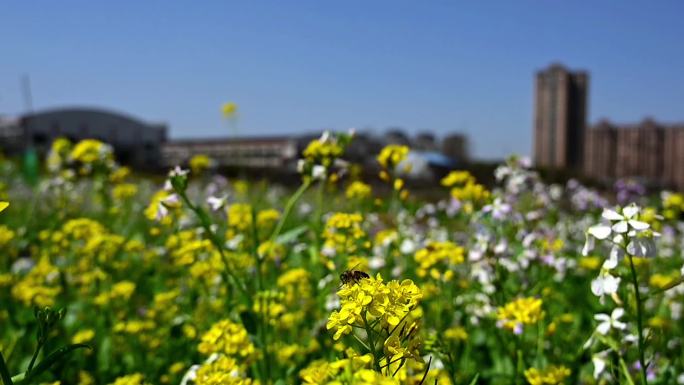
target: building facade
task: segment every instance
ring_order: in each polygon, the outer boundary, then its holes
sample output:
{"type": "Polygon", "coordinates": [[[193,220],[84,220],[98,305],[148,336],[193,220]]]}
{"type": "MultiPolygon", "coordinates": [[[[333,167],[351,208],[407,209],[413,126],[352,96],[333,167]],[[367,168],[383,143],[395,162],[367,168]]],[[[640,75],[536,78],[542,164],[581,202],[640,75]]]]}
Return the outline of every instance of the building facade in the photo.
{"type": "Polygon", "coordinates": [[[162,145],[161,165],[166,168],[170,168],[176,165],[187,165],[190,159],[196,155],[205,155],[212,159],[217,167],[265,169],[276,169],[294,172],[298,155],[297,140],[283,137],[257,137],[255,138],[229,138],[176,140],[167,142],[162,145]]]}
{"type": "Polygon", "coordinates": [[[535,87],[534,138],[534,160],[537,167],[563,169],[579,169],[582,163],[587,114],[588,74],[583,71],[572,72],[557,63],[547,69],[540,71],[536,74],[535,87]]]}
{"type": "Polygon", "coordinates": [[[160,156],[161,144],[167,140],[167,127],[163,124],[151,124],[120,113],[98,109],[76,108],[66,108],[42,111],[25,115],[0,123],[0,149],[9,156],[23,153],[27,148],[32,147],[40,154],[46,154],[55,139],[62,137],[75,141],[86,139],[97,139],[112,145],[118,160],[124,164],[128,164],[141,168],[153,168],[157,163],[160,156]]]}
{"type": "Polygon", "coordinates": [[[617,125],[604,120],[588,130],[585,145],[585,162],[583,170],[585,175],[599,181],[608,182],[621,178],[634,177],[649,185],[684,190],[684,124],[662,124],[651,119],[647,119],[639,123],[617,125]]]}

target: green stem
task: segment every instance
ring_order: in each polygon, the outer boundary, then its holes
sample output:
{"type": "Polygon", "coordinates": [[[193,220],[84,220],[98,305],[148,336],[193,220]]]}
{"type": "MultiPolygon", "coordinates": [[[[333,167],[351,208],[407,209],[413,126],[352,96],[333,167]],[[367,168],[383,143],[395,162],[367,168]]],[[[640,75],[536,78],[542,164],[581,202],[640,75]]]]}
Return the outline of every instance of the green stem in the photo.
{"type": "Polygon", "coordinates": [[[0,379],[2,380],[3,384],[4,385],[13,385],[10,374],[3,356],[1,352],[0,353],[0,379]]]}
{"type": "Polygon", "coordinates": [[[280,219],[275,228],[270,238],[271,241],[275,241],[278,236],[282,230],[283,227],[293,208],[296,203],[301,197],[306,190],[311,186],[311,182],[307,180],[308,181],[303,182],[299,188],[290,198],[286,204],[284,208],[283,214],[280,219]]]}
{"type": "Polygon", "coordinates": [[[643,307],[638,283],[637,274],[633,261],[633,256],[629,255],[630,266],[633,284],[635,292],[636,302],[638,334],[638,340],[639,360],[641,368],[640,375],[641,373],[641,381],[643,385],[647,385],[648,383],[647,378],[645,356],[645,346],[643,332],[643,307]]]}
{"type": "Polygon", "coordinates": [[[381,370],[379,362],[379,358],[376,351],[375,344],[373,340],[373,331],[368,322],[366,316],[366,312],[362,312],[362,317],[367,335],[370,349],[372,355],[374,359],[374,367],[377,372],[381,373],[381,370]]]}
{"type": "Polygon", "coordinates": [[[39,341],[36,349],[33,355],[26,372],[26,375],[28,375],[31,371],[32,370],[38,355],[43,345],[43,343],[39,341]]]}
{"type": "Polygon", "coordinates": [[[523,373],[524,369],[522,350],[518,349],[517,350],[517,363],[515,373],[515,385],[519,384],[521,379],[522,379],[521,373],[523,373]]]}
{"type": "Polygon", "coordinates": [[[619,361],[620,365],[622,369],[624,375],[628,384],[629,385],[635,385],[631,376],[629,372],[629,370],[623,358],[621,357],[620,356],[619,361]]]}
{"type": "Polygon", "coordinates": [[[227,282],[231,282],[241,293],[250,305],[252,302],[246,288],[241,285],[239,280],[231,273],[229,261],[225,253],[224,248],[217,236],[211,228],[211,221],[206,213],[201,208],[194,205],[191,202],[184,191],[180,192],[177,191],[183,202],[200,219],[200,222],[209,239],[219,252],[225,267],[222,272],[224,275],[224,279],[227,282]]]}
{"type": "Polygon", "coordinates": [[[371,350],[369,346],[362,340],[353,332],[350,334],[365,348],[369,351],[371,350]]]}

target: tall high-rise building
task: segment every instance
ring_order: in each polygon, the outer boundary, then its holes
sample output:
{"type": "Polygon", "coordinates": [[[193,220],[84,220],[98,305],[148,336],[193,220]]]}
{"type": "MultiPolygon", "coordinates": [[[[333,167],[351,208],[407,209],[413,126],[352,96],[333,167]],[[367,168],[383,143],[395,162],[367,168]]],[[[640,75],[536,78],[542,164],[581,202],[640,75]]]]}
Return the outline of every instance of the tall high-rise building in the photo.
{"type": "Polygon", "coordinates": [[[536,74],[535,95],[534,140],[534,156],[535,164],[541,167],[563,169],[579,169],[582,164],[587,116],[588,74],[583,71],[570,71],[558,64],[553,64],[549,68],[540,71],[536,74]]]}

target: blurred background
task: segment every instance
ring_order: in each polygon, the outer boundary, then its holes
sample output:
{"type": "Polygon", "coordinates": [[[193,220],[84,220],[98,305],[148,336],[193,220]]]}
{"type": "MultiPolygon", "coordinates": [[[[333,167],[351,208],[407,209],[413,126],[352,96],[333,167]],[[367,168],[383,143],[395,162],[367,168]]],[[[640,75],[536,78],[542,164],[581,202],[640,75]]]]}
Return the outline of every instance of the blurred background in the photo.
{"type": "Polygon", "coordinates": [[[683,1],[638,2],[546,1],[521,0],[481,2],[431,1],[358,1],[336,2],[300,1],[200,2],[124,1],[96,3],[85,1],[6,2],[0,8],[0,147],[5,154],[19,156],[31,148],[42,154],[56,137],[101,139],[113,145],[121,162],[140,169],[161,170],[186,162],[195,154],[208,154],[220,167],[248,169],[260,174],[293,172],[303,145],[323,131],[356,129],[357,137],[348,154],[354,162],[371,165],[378,150],[387,143],[402,143],[411,146],[415,177],[431,180],[450,169],[487,167],[513,153],[528,156],[549,179],[577,177],[605,184],[630,176],[649,186],[684,189],[684,46],[683,1]]]}

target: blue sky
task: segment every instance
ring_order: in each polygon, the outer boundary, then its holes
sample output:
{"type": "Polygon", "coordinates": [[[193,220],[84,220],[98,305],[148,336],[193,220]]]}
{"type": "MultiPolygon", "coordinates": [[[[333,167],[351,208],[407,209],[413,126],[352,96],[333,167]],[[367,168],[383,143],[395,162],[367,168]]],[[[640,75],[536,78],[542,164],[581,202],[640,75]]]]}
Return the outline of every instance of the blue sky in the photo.
{"type": "Polygon", "coordinates": [[[531,144],[533,72],[555,61],[590,71],[590,122],[605,116],[620,122],[637,121],[648,115],[664,121],[684,121],[684,1],[561,1],[557,0],[447,1],[208,1],[14,1],[0,3],[0,113],[17,114],[24,110],[19,83],[22,73],[31,75],[35,109],[72,105],[98,106],[123,111],[146,120],[168,122],[173,137],[230,135],[236,133],[220,117],[219,108],[224,101],[235,101],[241,109],[236,127],[238,135],[283,134],[355,127],[383,132],[389,127],[402,127],[411,133],[429,129],[440,135],[459,130],[470,135],[475,156],[495,159],[513,152],[529,155],[531,144]]]}

